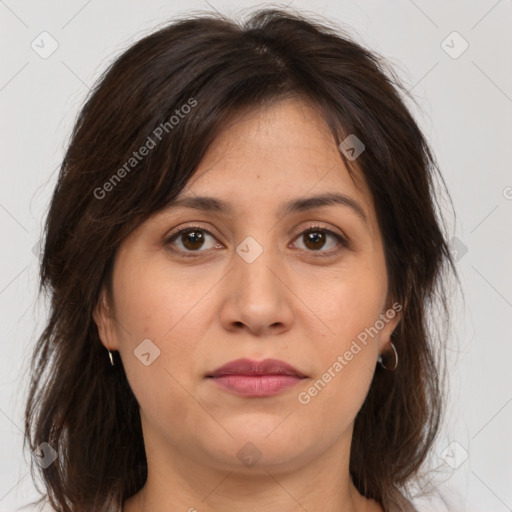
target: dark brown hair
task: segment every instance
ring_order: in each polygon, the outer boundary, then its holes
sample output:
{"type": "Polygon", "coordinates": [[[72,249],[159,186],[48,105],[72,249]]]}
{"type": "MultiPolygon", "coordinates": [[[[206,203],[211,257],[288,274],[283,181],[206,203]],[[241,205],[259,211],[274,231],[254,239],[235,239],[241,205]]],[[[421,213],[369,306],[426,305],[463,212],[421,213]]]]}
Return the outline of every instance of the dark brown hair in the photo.
{"type": "Polygon", "coordinates": [[[139,224],[167,206],[185,186],[212,141],[233,115],[293,95],[311,102],[320,111],[337,145],[352,133],[365,144],[365,151],[353,162],[340,150],[340,157],[355,176],[356,169],[370,187],[383,239],[391,297],[406,307],[392,339],[401,360],[395,373],[378,367],[368,394],[356,418],[350,461],[350,475],[361,494],[379,501],[386,511],[406,509],[407,486],[417,475],[436,437],[442,416],[442,360],[435,346],[444,342],[429,326],[428,315],[437,304],[447,313],[444,276],[454,269],[436,198],[435,183],[444,184],[427,141],[402,100],[407,91],[383,60],[335,27],[299,13],[269,8],[254,13],[244,22],[237,23],[218,14],[198,13],[173,22],[135,43],[110,66],[92,91],[77,120],[62,165],[46,221],[39,287],[48,292],[51,302],[48,324],[37,342],[31,362],[31,385],[25,414],[26,440],[32,451],[45,441],[59,453],[56,461],[41,472],[51,505],[64,512],[121,510],[123,502],[145,484],[147,468],[138,406],[117,353],[115,366],[111,368],[92,316],[102,286],[110,283],[114,255],[122,240],[139,224]],[[134,160],[134,151],[154,143],[145,157],[134,160]]]}

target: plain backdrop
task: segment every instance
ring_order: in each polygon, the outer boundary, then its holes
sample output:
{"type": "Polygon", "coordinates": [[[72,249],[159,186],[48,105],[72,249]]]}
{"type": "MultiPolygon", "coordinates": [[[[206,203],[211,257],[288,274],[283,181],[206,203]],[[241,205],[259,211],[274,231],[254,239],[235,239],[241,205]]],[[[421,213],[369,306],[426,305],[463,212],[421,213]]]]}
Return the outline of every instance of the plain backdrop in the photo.
{"type": "MultiPolygon", "coordinates": [[[[453,199],[457,217],[455,223],[448,218],[465,300],[453,297],[453,327],[447,343],[450,359],[450,396],[449,415],[432,456],[432,476],[442,497],[435,505],[416,500],[421,511],[503,512],[512,510],[512,337],[512,233],[512,0],[439,1],[413,0],[318,1],[314,3],[296,0],[290,5],[328,18],[350,32],[356,40],[385,56],[413,94],[420,108],[408,103],[434,150],[453,199]]],[[[12,511],[38,497],[27,467],[31,453],[22,453],[23,409],[27,391],[27,358],[46,317],[45,302],[37,298],[38,247],[44,216],[74,120],[91,86],[109,63],[133,42],[174,17],[195,9],[218,10],[225,14],[243,16],[243,10],[268,4],[246,1],[122,1],[76,0],[70,1],[0,0],[1,46],[0,88],[1,150],[0,226],[2,240],[0,286],[1,329],[0,376],[0,511],[12,511]]]]}

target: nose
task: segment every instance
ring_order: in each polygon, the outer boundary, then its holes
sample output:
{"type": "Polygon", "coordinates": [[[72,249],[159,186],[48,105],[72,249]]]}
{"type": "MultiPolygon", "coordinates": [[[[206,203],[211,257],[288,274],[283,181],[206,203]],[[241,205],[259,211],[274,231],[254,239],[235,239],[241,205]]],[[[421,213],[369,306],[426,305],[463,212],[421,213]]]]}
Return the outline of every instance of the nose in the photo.
{"type": "Polygon", "coordinates": [[[247,331],[254,335],[263,336],[270,334],[274,335],[285,332],[291,327],[293,319],[293,313],[291,305],[293,294],[290,288],[283,263],[278,255],[269,249],[264,249],[258,257],[252,261],[244,256],[242,252],[233,254],[233,268],[226,277],[228,280],[225,289],[225,296],[220,316],[224,328],[231,332],[238,332],[247,331]]]}

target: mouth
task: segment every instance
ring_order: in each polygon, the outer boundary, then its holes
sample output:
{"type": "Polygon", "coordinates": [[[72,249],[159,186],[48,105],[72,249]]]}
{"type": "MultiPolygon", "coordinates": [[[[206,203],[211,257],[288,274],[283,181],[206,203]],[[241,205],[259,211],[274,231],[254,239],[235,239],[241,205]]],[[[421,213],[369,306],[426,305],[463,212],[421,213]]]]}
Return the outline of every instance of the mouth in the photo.
{"type": "Polygon", "coordinates": [[[206,376],[223,389],[239,395],[250,397],[262,397],[275,395],[295,385],[307,376],[289,364],[279,360],[273,359],[267,359],[259,362],[247,359],[238,359],[222,366],[206,376]]]}

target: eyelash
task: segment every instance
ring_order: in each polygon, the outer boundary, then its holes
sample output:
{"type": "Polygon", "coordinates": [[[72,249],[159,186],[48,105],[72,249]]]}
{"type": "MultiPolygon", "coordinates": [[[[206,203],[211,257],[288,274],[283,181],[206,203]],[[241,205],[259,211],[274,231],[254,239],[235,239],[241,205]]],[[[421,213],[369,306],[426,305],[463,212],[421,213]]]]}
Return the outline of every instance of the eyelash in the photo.
{"type": "MultiPolygon", "coordinates": [[[[334,231],[328,229],[317,225],[313,225],[302,231],[293,240],[297,239],[302,235],[313,232],[331,235],[341,244],[341,249],[340,247],[326,251],[305,251],[315,255],[315,257],[327,257],[335,254],[348,247],[348,243],[346,239],[334,231]]],[[[164,245],[171,245],[173,241],[177,239],[180,235],[187,232],[198,231],[206,233],[215,238],[215,236],[207,230],[199,226],[186,226],[170,234],[164,241],[164,245]]],[[[180,249],[171,248],[173,252],[179,253],[184,257],[196,257],[206,250],[188,251],[184,251],[180,249]]]]}

